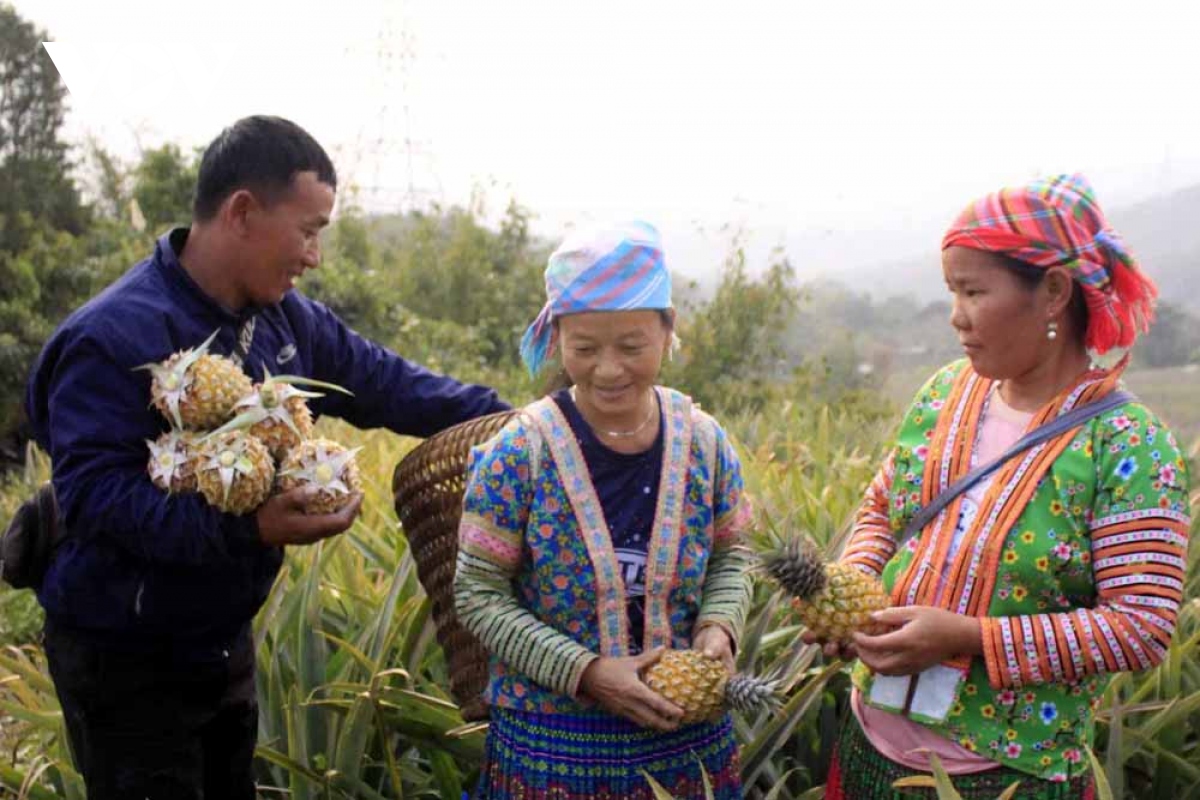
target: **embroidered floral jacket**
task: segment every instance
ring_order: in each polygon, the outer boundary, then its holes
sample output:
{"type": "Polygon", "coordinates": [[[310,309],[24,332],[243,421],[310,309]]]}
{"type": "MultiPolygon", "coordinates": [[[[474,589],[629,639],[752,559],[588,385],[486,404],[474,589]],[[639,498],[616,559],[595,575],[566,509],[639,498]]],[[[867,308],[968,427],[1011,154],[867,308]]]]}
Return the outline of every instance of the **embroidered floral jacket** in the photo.
{"type": "MultiPolygon", "coordinates": [[[[576,694],[584,669],[599,655],[620,656],[629,654],[629,630],[625,590],[607,525],[581,451],[567,421],[553,400],[545,398],[529,406],[490,441],[474,450],[465,495],[455,582],[457,611],[463,624],[476,635],[490,652],[490,677],[484,698],[489,704],[524,711],[579,713],[593,706],[576,694]]],[[[664,413],[664,461],[647,560],[644,647],[688,648],[696,629],[717,624],[738,639],[749,601],[746,553],[740,546],[751,517],[737,458],[723,429],[685,396],[672,390],[657,388],[664,413]]]]}
{"type": "MultiPolygon", "coordinates": [[[[960,660],[967,672],[945,720],[913,718],[989,758],[1047,780],[1061,781],[1086,769],[1085,747],[1093,743],[1093,713],[1111,673],[1151,668],[1162,660],[1170,643],[1182,595],[1189,525],[1189,480],[1184,457],[1173,434],[1143,405],[1132,402],[1011,459],[994,477],[953,561],[945,559],[962,503],[961,496],[899,551],[894,538],[916,511],[968,470],[983,407],[993,385],[960,360],[937,373],[920,391],[901,424],[896,445],[867,492],[843,560],[882,577],[895,605],[934,605],[982,618],[984,657],[960,660]],[[939,576],[948,583],[939,603],[935,601],[939,576]]],[[[1093,371],[1034,416],[1029,428],[1115,389],[1118,375],[1093,371]]],[[[859,662],[853,678],[867,700],[873,680],[869,670],[859,662]]]]}

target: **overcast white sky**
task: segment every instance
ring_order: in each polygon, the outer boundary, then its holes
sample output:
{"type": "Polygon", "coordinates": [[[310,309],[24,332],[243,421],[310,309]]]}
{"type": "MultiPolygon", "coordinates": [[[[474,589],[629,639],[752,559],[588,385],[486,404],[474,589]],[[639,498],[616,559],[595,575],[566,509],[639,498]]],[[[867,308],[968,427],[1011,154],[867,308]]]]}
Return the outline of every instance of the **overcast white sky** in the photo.
{"type": "Polygon", "coordinates": [[[277,113],[298,120],[331,150],[345,185],[358,185],[361,206],[386,211],[413,201],[465,202],[475,184],[486,184],[493,209],[514,195],[538,214],[538,230],[555,238],[573,221],[637,215],[653,222],[693,261],[696,228],[743,222],[764,246],[786,241],[795,261],[848,265],[883,261],[935,248],[944,223],[974,195],[1039,174],[1083,170],[1109,207],[1200,180],[1200,61],[1195,14],[1186,3],[1017,0],[1000,3],[825,0],[815,3],[730,2],[353,0],[335,2],[128,0],[112,4],[59,0],[15,0],[16,9],[62,45],[54,54],[72,92],[71,135],[92,134],[123,156],[167,140],[198,147],[242,114],[277,113]]]}

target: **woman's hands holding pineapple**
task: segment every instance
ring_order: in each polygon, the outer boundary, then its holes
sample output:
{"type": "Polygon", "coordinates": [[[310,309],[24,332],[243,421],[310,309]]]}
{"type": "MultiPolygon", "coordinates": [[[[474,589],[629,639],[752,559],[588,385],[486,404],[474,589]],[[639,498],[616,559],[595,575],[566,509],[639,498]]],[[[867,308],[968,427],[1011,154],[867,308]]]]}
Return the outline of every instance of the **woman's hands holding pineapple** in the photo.
{"type": "Polygon", "coordinates": [[[728,671],[732,674],[736,672],[732,641],[728,633],[717,625],[708,624],[701,628],[694,634],[692,648],[701,652],[710,658],[721,661],[728,671]]]}
{"type": "Polygon", "coordinates": [[[270,497],[256,512],[259,536],[262,543],[269,546],[296,545],[307,545],[340,533],[348,529],[358,514],[363,498],[362,493],[355,493],[341,509],[332,514],[306,514],[304,510],[309,499],[319,491],[318,487],[306,486],[270,497]]]}
{"type": "MultiPolygon", "coordinates": [[[[855,645],[851,642],[837,642],[827,641],[822,644],[822,650],[827,659],[840,659],[846,661],[852,661],[858,657],[855,645]]],[[[817,636],[811,631],[806,630],[800,637],[805,644],[815,644],[820,642],[817,636]]]]}
{"type": "Polygon", "coordinates": [[[877,673],[885,675],[911,675],[954,657],[962,655],[979,655],[982,651],[982,637],[980,621],[976,618],[929,606],[897,606],[872,613],[875,620],[897,628],[889,632],[874,636],[854,633],[851,645],[861,661],[877,673]]]}
{"type": "Polygon", "coordinates": [[[662,657],[662,648],[634,657],[600,657],[592,661],[585,670],[579,685],[579,694],[595,701],[607,711],[625,718],[643,727],[666,732],[677,728],[684,711],[648,687],[643,681],[641,675],[662,657]]]}

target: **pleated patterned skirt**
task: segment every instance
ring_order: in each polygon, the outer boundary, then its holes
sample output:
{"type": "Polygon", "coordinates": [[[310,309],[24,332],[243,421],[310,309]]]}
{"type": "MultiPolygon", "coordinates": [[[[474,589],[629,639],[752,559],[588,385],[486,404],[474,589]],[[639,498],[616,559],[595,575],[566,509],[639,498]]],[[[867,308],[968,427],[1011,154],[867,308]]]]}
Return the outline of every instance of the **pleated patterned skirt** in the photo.
{"type": "Polygon", "coordinates": [[[702,763],[717,800],[735,800],[742,797],[737,752],[729,716],[715,723],[701,723],[667,733],[645,730],[624,719],[601,713],[582,715],[526,713],[493,708],[482,774],[473,799],[480,800],[653,800],[653,793],[644,775],[648,774],[679,798],[705,798],[702,763]]]}
{"type": "MultiPolygon", "coordinates": [[[[931,788],[913,788],[897,789],[892,785],[898,780],[923,774],[892,761],[877,751],[852,715],[843,727],[835,751],[825,791],[825,800],[914,800],[937,797],[937,791],[931,788]]],[[[1053,783],[1007,767],[998,767],[984,772],[951,777],[955,788],[964,800],[996,800],[1012,783],[1020,783],[1013,800],[1094,800],[1094,787],[1090,776],[1082,776],[1067,782],[1053,783]]]]}

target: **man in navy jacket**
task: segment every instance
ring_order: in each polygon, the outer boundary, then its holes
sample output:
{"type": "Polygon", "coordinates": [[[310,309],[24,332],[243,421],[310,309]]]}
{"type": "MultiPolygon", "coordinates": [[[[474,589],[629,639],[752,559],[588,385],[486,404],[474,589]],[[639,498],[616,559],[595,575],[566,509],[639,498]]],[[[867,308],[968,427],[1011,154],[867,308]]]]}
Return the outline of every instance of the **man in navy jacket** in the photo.
{"type": "Polygon", "coordinates": [[[352,396],[331,393],[310,402],[315,415],[331,414],[364,428],[380,427],[423,437],[459,422],[507,408],[493,390],[434,374],[359,336],[326,307],[292,290],[296,279],[319,264],[319,232],[330,220],[337,179],[328,155],[310,135],[287,119],[249,116],[222,132],[206,150],[200,166],[191,227],[173,230],[159,239],[154,253],[69,317],[49,340],[32,372],[26,403],[37,441],[53,458],[53,481],[66,531],[38,594],[46,613],[46,651],[77,761],[92,799],[254,800],[252,760],[257,728],[251,620],[264,601],[282,563],[284,545],[307,545],[346,530],[358,513],[361,495],[335,515],[303,514],[301,490],[271,498],[254,514],[239,517],[219,512],[195,494],[168,496],[150,483],[146,443],[166,429],[166,420],[150,404],[150,374],[134,368],[199,344],[217,330],[212,352],[240,356],[247,374],[259,381],[265,371],[303,375],[344,386],[352,396]]]}

